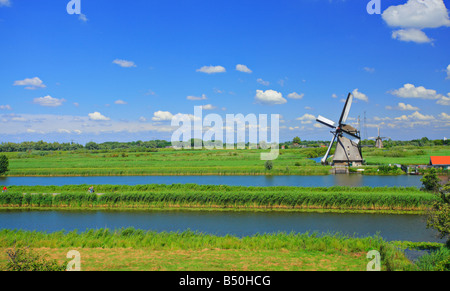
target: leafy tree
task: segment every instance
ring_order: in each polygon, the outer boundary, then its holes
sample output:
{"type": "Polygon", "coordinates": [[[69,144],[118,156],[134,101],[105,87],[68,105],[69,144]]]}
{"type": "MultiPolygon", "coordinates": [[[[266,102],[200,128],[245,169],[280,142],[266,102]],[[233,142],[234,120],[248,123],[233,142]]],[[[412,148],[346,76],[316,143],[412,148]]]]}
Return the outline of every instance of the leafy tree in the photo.
{"type": "Polygon", "coordinates": [[[440,190],[439,195],[441,199],[433,203],[432,207],[428,215],[427,222],[427,228],[432,228],[437,230],[440,234],[440,238],[448,238],[447,244],[450,248],[450,181],[440,190]]]}
{"type": "Polygon", "coordinates": [[[439,177],[437,176],[436,169],[433,168],[425,174],[421,180],[421,181],[423,185],[423,189],[426,191],[438,192],[440,187],[439,181],[440,181],[439,177]]]}
{"type": "Polygon", "coordinates": [[[9,161],[6,155],[0,155],[0,175],[5,175],[9,170],[9,161]]]}
{"type": "Polygon", "coordinates": [[[293,143],[296,144],[300,144],[301,143],[301,139],[299,137],[295,137],[293,140],[293,143]]]}
{"type": "Polygon", "coordinates": [[[97,150],[99,149],[99,145],[94,142],[90,142],[86,144],[85,148],[88,150],[97,150]]]}

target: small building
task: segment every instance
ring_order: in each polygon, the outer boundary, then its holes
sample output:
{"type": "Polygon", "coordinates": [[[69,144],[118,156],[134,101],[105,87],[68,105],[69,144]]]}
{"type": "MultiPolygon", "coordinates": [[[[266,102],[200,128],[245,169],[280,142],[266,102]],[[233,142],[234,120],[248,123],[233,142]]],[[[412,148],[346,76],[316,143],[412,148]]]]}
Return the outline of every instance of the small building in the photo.
{"type": "Polygon", "coordinates": [[[445,170],[448,170],[450,167],[450,156],[431,156],[430,159],[430,163],[429,165],[436,168],[441,168],[445,170]]]}

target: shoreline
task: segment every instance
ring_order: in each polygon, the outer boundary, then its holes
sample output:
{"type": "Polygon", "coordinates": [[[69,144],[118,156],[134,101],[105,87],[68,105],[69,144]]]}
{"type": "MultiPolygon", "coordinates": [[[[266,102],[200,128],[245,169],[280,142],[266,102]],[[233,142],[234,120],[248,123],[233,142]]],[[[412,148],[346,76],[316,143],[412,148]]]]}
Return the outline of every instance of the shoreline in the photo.
{"type": "Polygon", "coordinates": [[[159,206],[119,206],[115,207],[107,206],[94,206],[90,207],[86,206],[81,207],[77,206],[56,206],[52,207],[26,206],[0,206],[0,211],[121,211],[125,212],[144,211],[167,212],[185,211],[198,212],[238,212],[289,213],[324,213],[347,214],[374,214],[397,215],[425,215],[427,210],[411,209],[400,209],[396,210],[386,209],[351,209],[310,207],[234,207],[212,206],[198,206],[179,205],[175,206],[167,206],[163,207],[159,206]]]}

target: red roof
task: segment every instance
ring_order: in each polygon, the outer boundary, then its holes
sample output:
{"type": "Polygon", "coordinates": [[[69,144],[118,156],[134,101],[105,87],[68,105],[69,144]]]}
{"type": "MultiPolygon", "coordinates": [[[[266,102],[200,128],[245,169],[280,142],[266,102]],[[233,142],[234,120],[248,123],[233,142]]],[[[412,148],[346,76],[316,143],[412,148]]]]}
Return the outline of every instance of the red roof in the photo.
{"type": "Polygon", "coordinates": [[[432,156],[431,155],[430,160],[431,165],[450,165],[450,156],[432,156]]]}

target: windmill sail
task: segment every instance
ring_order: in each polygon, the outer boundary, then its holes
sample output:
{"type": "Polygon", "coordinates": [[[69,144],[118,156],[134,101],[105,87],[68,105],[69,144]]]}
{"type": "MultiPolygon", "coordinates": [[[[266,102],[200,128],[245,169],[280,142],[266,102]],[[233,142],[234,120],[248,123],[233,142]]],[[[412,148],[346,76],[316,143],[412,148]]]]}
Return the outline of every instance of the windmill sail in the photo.
{"type": "Polygon", "coordinates": [[[345,124],[349,115],[350,110],[352,105],[353,100],[353,96],[350,92],[349,94],[346,101],[341,117],[338,125],[345,124]]]}
{"type": "Polygon", "coordinates": [[[322,158],[321,162],[322,164],[326,164],[326,162],[328,158],[329,154],[331,150],[331,148],[332,148],[337,136],[337,134],[334,134],[333,138],[330,143],[326,153],[324,157],[322,158]]]}
{"type": "Polygon", "coordinates": [[[317,121],[329,127],[334,129],[336,128],[335,124],[336,123],[331,120],[326,118],[319,115],[317,119],[317,121]]]}

